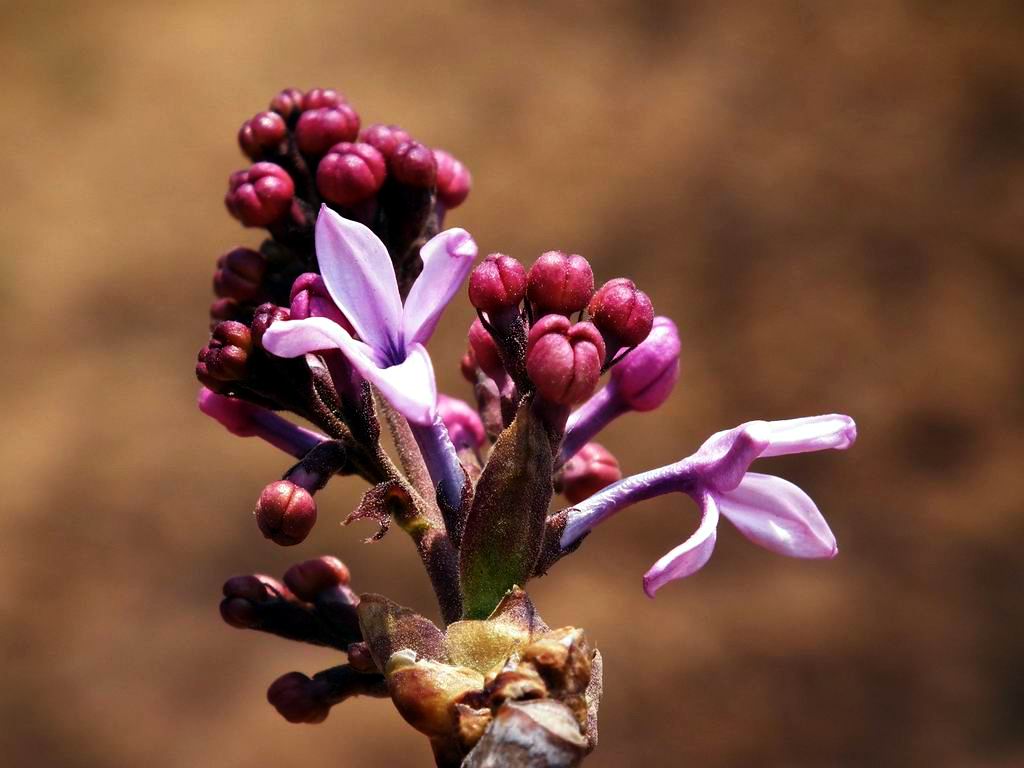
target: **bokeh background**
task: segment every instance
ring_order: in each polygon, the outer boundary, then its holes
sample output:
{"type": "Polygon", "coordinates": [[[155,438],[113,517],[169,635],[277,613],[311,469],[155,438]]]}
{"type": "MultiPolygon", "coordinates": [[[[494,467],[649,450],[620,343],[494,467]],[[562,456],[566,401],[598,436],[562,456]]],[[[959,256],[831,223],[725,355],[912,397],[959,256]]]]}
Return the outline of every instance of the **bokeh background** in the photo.
{"type": "MultiPolygon", "coordinates": [[[[1024,344],[1024,10],[1014,1],[433,3],[33,2],[0,3],[0,159],[0,318],[3,324],[0,555],[0,762],[13,766],[426,766],[430,751],[385,701],[349,701],[317,727],[287,725],[265,702],[265,687],[280,673],[338,664],[335,654],[225,627],[216,613],[223,578],[255,570],[278,574],[299,558],[336,552],[351,565],[357,585],[427,611],[432,599],[408,541],[398,531],[372,547],[359,542],[366,531],[337,526],[362,491],[357,480],[335,482],[322,497],[320,526],[303,545],[284,551],[260,537],[249,514],[258,490],[287,464],[267,446],[233,438],[195,411],[194,353],[204,343],[213,260],[231,245],[258,243],[222,210],[226,174],[244,164],[233,140],[238,125],[283,86],[338,86],[368,121],[398,122],[427,143],[450,148],[474,170],[475,192],[450,220],[472,230],[482,247],[529,259],[555,246],[588,255],[600,279],[630,275],[679,323],[684,339],[684,375],[672,402],[656,414],[621,419],[603,439],[633,471],[685,456],[710,432],[748,420],[844,411],[857,417],[861,437],[853,451],[773,460],[772,469],[806,487],[828,516],[842,550],[832,563],[784,561],[725,531],[707,569],[647,600],[639,576],[696,524],[686,499],[653,501],[613,520],[531,589],[548,623],[585,626],[606,655],[606,690],[594,766],[1024,766],[1024,607],[1020,542],[1024,535],[1024,344]]],[[[456,367],[472,311],[465,301],[450,308],[432,348],[443,388],[468,395],[456,367]]]]}

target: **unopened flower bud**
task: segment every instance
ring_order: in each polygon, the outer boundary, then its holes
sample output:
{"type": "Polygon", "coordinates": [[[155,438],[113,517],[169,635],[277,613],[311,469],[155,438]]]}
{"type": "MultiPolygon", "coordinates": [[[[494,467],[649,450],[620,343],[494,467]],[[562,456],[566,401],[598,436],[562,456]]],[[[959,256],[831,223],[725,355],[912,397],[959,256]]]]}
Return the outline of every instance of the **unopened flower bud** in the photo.
{"type": "Polygon", "coordinates": [[[480,264],[476,266],[470,276],[468,290],[470,301],[475,308],[487,313],[492,313],[506,308],[518,306],[526,294],[527,282],[527,273],[522,264],[514,258],[503,254],[494,253],[487,256],[480,264]]]}
{"type": "Polygon", "coordinates": [[[583,446],[578,453],[565,464],[561,481],[563,494],[572,505],[578,503],[623,477],[617,459],[605,448],[599,444],[591,442],[583,446]]]}
{"type": "Polygon", "coordinates": [[[497,380],[505,377],[505,370],[496,344],[492,336],[483,326],[479,319],[475,319],[470,327],[468,335],[469,343],[477,364],[484,373],[493,379],[497,380]]]}
{"type": "Polygon", "coordinates": [[[311,603],[319,593],[337,586],[349,584],[350,578],[349,568],[339,559],[331,556],[325,556],[293,564],[284,575],[284,582],[298,598],[311,603]]]}
{"type": "Polygon", "coordinates": [[[296,88],[285,88],[272,98],[268,109],[280,115],[290,124],[302,111],[303,92],[296,88]]]}
{"type": "Polygon", "coordinates": [[[316,504],[312,496],[305,488],[286,480],[269,483],[261,493],[254,512],[259,529],[265,537],[282,546],[290,546],[302,542],[313,528],[317,515],[316,504]]]}
{"type": "Polygon", "coordinates": [[[218,323],[227,320],[237,320],[241,315],[241,308],[238,301],[232,298],[220,298],[211,303],[209,311],[211,322],[211,330],[218,323]]]}
{"type": "Polygon", "coordinates": [[[220,610],[223,620],[233,627],[247,629],[255,627],[258,621],[255,605],[286,595],[287,591],[281,584],[271,577],[259,574],[232,577],[226,581],[222,589],[224,597],[220,605],[220,610]]]}
{"type": "Polygon", "coordinates": [[[323,197],[330,202],[344,206],[351,206],[373,197],[379,190],[386,176],[386,163],[382,154],[370,144],[358,142],[343,142],[332,147],[320,162],[316,174],[317,187],[323,197]]]}
{"type": "Polygon", "coordinates": [[[283,217],[288,211],[294,198],[295,189],[293,180],[279,165],[266,162],[258,162],[247,170],[234,173],[229,180],[229,189],[225,197],[225,203],[231,215],[248,227],[263,227],[271,224],[283,217]]]}
{"type": "Polygon", "coordinates": [[[340,104],[336,106],[325,107],[304,111],[298,120],[295,131],[296,144],[303,154],[311,156],[320,156],[335,144],[354,141],[359,131],[359,116],[348,104],[340,104]]]}
{"type": "Polygon", "coordinates": [[[279,677],[267,690],[267,700],[288,722],[314,724],[323,722],[329,714],[330,706],[318,695],[319,687],[316,682],[300,672],[292,672],[279,677]]]}
{"type": "Polygon", "coordinates": [[[427,188],[435,185],[437,174],[437,164],[432,151],[427,147],[415,141],[407,141],[398,146],[392,155],[388,159],[388,166],[390,171],[399,182],[411,186],[427,188]]]}
{"type": "Polygon", "coordinates": [[[571,255],[561,251],[550,251],[543,254],[533,265],[529,271],[527,293],[529,300],[537,307],[539,315],[554,313],[567,315],[580,311],[586,307],[594,291],[594,278],[590,263],[584,258],[576,253],[571,255]]]}
{"type": "Polygon", "coordinates": [[[660,316],[654,319],[652,329],[646,339],[611,369],[611,385],[617,399],[625,406],[636,411],[649,411],[658,408],[669,396],[679,376],[680,342],[676,325],[667,317],[660,316]]]}
{"type": "Polygon", "coordinates": [[[393,155],[400,145],[412,140],[408,133],[396,125],[375,124],[366,128],[360,136],[360,141],[369,144],[377,149],[386,160],[393,155]]]}
{"type": "Polygon", "coordinates": [[[262,348],[262,340],[263,336],[272,323],[278,320],[288,320],[290,317],[289,309],[278,306],[270,302],[268,302],[257,307],[250,326],[253,344],[257,348],[262,348]]]}
{"type": "Polygon", "coordinates": [[[207,378],[222,381],[237,381],[244,377],[249,354],[252,348],[252,340],[249,328],[244,324],[233,321],[224,321],[215,326],[209,343],[199,353],[196,371],[199,379],[205,383],[207,378]]]}
{"type": "Polygon", "coordinates": [[[528,375],[541,396],[550,401],[564,405],[571,405],[582,401],[591,395],[597,386],[605,356],[605,343],[594,325],[588,322],[572,324],[565,316],[556,314],[543,317],[534,324],[529,333],[526,366],[528,375]]]}
{"type": "Polygon", "coordinates": [[[477,411],[463,400],[439,394],[437,403],[438,413],[444,424],[451,440],[457,450],[480,448],[486,442],[486,434],[483,424],[477,411]]]}
{"type": "Polygon", "coordinates": [[[338,308],[331,297],[321,276],[316,273],[304,273],[295,280],[290,291],[290,308],[289,319],[297,320],[312,317],[327,317],[343,327],[350,333],[354,332],[351,323],[338,308]]]}
{"type": "Polygon", "coordinates": [[[444,150],[434,149],[433,152],[437,167],[437,174],[436,183],[438,200],[449,209],[455,208],[463,202],[469,194],[472,182],[470,172],[460,161],[444,150]]]}
{"type": "Polygon", "coordinates": [[[329,107],[335,107],[343,104],[347,104],[345,97],[334,89],[326,88],[314,88],[305,93],[302,99],[302,109],[305,111],[329,107]]]}
{"type": "Polygon", "coordinates": [[[473,384],[477,383],[477,373],[476,375],[477,363],[473,350],[469,347],[460,360],[460,371],[463,377],[468,383],[473,384]]]}
{"type": "Polygon", "coordinates": [[[263,293],[262,282],[266,269],[266,260],[262,253],[249,248],[238,247],[219,257],[213,283],[214,291],[217,296],[244,302],[256,301],[263,293]]]}
{"type": "Polygon", "coordinates": [[[271,111],[259,113],[243,123],[238,132],[238,139],[239,145],[243,152],[252,159],[256,160],[264,154],[279,151],[287,136],[287,128],[284,118],[278,113],[271,111]]]}
{"type": "Polygon", "coordinates": [[[652,304],[647,294],[639,290],[631,280],[624,278],[616,278],[605,283],[593,296],[588,306],[588,311],[592,321],[611,343],[619,347],[635,347],[646,339],[652,328],[654,316],[652,304]]]}

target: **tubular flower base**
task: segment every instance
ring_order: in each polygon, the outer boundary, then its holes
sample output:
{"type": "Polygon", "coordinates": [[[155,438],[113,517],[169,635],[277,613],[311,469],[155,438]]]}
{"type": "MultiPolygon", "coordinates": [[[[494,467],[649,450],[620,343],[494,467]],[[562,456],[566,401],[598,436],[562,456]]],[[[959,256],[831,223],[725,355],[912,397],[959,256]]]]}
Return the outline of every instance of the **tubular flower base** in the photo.
{"type": "Polygon", "coordinates": [[[313,674],[286,670],[268,687],[268,702],[290,723],[325,722],[332,708],[357,696],[389,697],[403,718],[428,739],[438,766],[576,766],[597,746],[602,657],[579,627],[552,629],[540,618],[523,585],[572,552],[598,524],[639,501],[674,492],[690,496],[701,512],[696,532],[653,564],[642,581],[647,595],[704,567],[712,553],[721,516],[761,547],[795,558],[830,558],[838,552],[833,534],[808,494],[782,478],[748,471],[757,458],[849,447],[857,436],[853,420],[839,415],[746,424],[711,436],[694,455],[664,467],[624,477],[620,460],[594,440],[608,423],[628,413],[654,411],[671,396],[680,371],[680,331],[628,277],[613,277],[599,285],[585,257],[552,249],[527,266],[509,254],[493,253],[473,268],[478,246],[465,229],[443,229],[444,220],[470,193],[470,170],[446,150],[426,147],[397,126],[379,123],[365,128],[357,111],[334,89],[286,89],[239,129],[238,141],[251,166],[231,175],[225,203],[244,227],[267,229],[259,249],[237,246],[216,260],[210,339],[198,354],[199,408],[236,436],[260,438],[290,457],[259,495],[254,512],[258,529],[271,542],[288,547],[314,538],[318,517],[376,523],[372,542],[396,527],[408,535],[432,585],[443,619],[441,626],[383,596],[356,590],[347,565],[332,555],[296,563],[279,580],[256,573],[227,580],[219,610],[227,625],[336,649],[348,662],[313,674]],[[465,283],[475,315],[460,364],[474,403],[438,394],[428,345],[442,312],[465,283]],[[313,496],[336,476],[357,475],[370,484],[358,506],[346,516],[318,506],[313,496]],[[549,515],[556,489],[569,505],[549,515]]]}

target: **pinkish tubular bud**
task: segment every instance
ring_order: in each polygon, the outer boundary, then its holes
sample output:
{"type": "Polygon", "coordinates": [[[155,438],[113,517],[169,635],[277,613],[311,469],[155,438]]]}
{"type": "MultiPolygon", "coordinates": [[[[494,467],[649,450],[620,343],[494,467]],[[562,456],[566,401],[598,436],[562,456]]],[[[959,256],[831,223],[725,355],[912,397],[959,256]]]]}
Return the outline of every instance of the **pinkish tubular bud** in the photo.
{"type": "Polygon", "coordinates": [[[316,179],[317,187],[323,197],[330,202],[344,206],[352,206],[373,197],[378,191],[383,183],[386,175],[386,163],[382,154],[370,144],[343,142],[332,147],[320,162],[317,170],[316,179]]]}
{"type": "Polygon", "coordinates": [[[265,227],[277,221],[287,213],[292,203],[295,191],[294,182],[284,169],[274,163],[260,162],[254,164],[247,170],[234,173],[229,180],[229,190],[225,197],[225,203],[231,215],[248,227],[265,227]]]}
{"type": "Polygon", "coordinates": [[[646,339],[652,328],[654,316],[652,303],[647,295],[638,289],[631,280],[624,278],[616,278],[605,283],[593,296],[588,306],[588,310],[591,320],[610,342],[620,347],[635,347],[646,339]]]}
{"type": "Polygon", "coordinates": [[[654,319],[652,330],[645,340],[612,368],[610,386],[621,403],[632,410],[644,412],[656,409],[668,398],[679,376],[680,342],[676,325],[667,317],[660,316],[654,319]]]}
{"type": "Polygon", "coordinates": [[[295,564],[288,569],[284,576],[284,582],[298,598],[311,603],[319,593],[337,586],[349,584],[350,578],[349,568],[339,559],[331,556],[325,556],[295,564]]]}
{"type": "Polygon", "coordinates": [[[483,326],[479,319],[475,319],[470,327],[468,335],[470,347],[475,358],[476,363],[485,374],[495,380],[503,379],[506,374],[497,346],[492,336],[483,326]]]}
{"type": "Polygon", "coordinates": [[[260,496],[254,512],[259,529],[265,537],[282,546],[291,546],[302,542],[313,528],[317,515],[316,504],[311,494],[305,489],[287,480],[271,482],[265,487],[260,496]]]}
{"type": "Polygon", "coordinates": [[[284,118],[276,112],[268,111],[259,113],[243,123],[238,133],[238,139],[239,145],[243,152],[252,159],[257,160],[262,155],[280,150],[287,136],[287,128],[284,118]]]}
{"type": "Polygon", "coordinates": [[[336,107],[343,104],[347,104],[345,97],[334,89],[326,88],[314,88],[305,93],[302,99],[302,109],[306,111],[323,108],[336,107]]]}
{"type": "Polygon", "coordinates": [[[437,164],[432,151],[424,145],[414,141],[408,141],[399,145],[388,159],[388,167],[394,177],[400,182],[410,186],[427,188],[435,185],[437,174],[437,164]]]}
{"type": "Polygon", "coordinates": [[[358,133],[360,120],[358,115],[347,103],[331,107],[325,107],[304,111],[298,120],[295,131],[296,144],[302,153],[309,156],[317,156],[322,155],[335,144],[354,141],[358,133]]]}
{"type": "Polygon", "coordinates": [[[291,672],[280,677],[272,683],[267,692],[267,700],[288,722],[314,724],[323,722],[329,714],[330,706],[316,695],[317,689],[316,683],[307,676],[299,672],[291,672]]]}
{"type": "Polygon", "coordinates": [[[303,92],[296,88],[286,88],[273,97],[268,108],[283,117],[286,121],[291,122],[292,118],[297,117],[302,110],[303,92]]]}
{"type": "Polygon", "coordinates": [[[498,253],[488,255],[473,271],[470,276],[468,290],[470,301],[476,309],[489,313],[508,308],[518,306],[526,294],[527,278],[526,270],[520,262],[512,257],[498,253]]]}
{"type": "Polygon", "coordinates": [[[459,206],[467,197],[470,191],[472,180],[469,170],[458,160],[444,150],[434,149],[433,152],[437,166],[437,174],[436,183],[438,200],[449,209],[459,206]]]}
{"type": "Polygon", "coordinates": [[[482,447],[486,440],[486,434],[483,424],[477,411],[463,400],[439,394],[437,403],[438,413],[448,431],[450,439],[457,450],[482,447]]]}
{"type": "Polygon", "coordinates": [[[378,150],[385,159],[389,159],[402,144],[413,141],[408,133],[396,125],[375,124],[365,128],[360,137],[360,141],[369,144],[378,150]]]}
{"type": "Polygon", "coordinates": [[[263,295],[261,283],[266,270],[266,259],[261,253],[250,248],[238,247],[221,256],[218,260],[213,282],[214,291],[217,296],[224,298],[230,298],[243,302],[255,301],[263,295]]]}
{"type": "Polygon", "coordinates": [[[594,291],[594,276],[589,262],[581,256],[560,251],[550,251],[543,254],[533,265],[529,271],[527,294],[530,301],[534,304],[541,315],[552,313],[567,315],[583,310],[587,305],[594,291]]]}
{"type": "Polygon", "coordinates": [[[327,317],[343,327],[350,333],[354,333],[352,325],[338,308],[331,297],[321,276],[316,273],[304,273],[297,278],[293,284],[290,293],[290,310],[289,319],[305,319],[311,317],[327,317]]]}
{"type": "Polygon", "coordinates": [[[576,504],[590,497],[595,493],[622,478],[621,470],[617,459],[599,443],[588,443],[571,459],[565,464],[562,477],[562,493],[571,504],[576,504]]]}
{"type": "Polygon", "coordinates": [[[264,334],[273,322],[280,320],[288,320],[290,317],[289,309],[277,306],[269,301],[256,308],[250,327],[254,347],[258,348],[262,348],[262,339],[264,334]]]}
{"type": "Polygon", "coordinates": [[[540,395],[547,400],[564,405],[570,405],[581,402],[591,395],[597,386],[605,356],[605,344],[598,330],[589,321],[573,324],[563,315],[547,315],[536,322],[530,330],[527,349],[527,373],[540,395]]]}

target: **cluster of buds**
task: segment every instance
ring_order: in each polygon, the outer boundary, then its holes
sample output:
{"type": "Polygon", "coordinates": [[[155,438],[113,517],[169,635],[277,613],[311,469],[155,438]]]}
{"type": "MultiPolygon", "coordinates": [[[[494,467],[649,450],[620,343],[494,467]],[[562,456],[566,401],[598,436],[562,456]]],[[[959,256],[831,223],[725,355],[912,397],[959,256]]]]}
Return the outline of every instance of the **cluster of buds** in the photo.
{"type": "Polygon", "coordinates": [[[721,515],[754,543],[793,557],[832,557],[837,551],[832,533],[808,494],[782,478],[747,471],[758,457],[849,447],[857,433],[852,420],[839,414],[771,422],[751,421],[711,436],[693,455],[663,467],[624,477],[620,461],[595,439],[608,424],[627,413],[654,411],[670,397],[680,374],[680,336],[673,321],[655,314],[650,297],[625,277],[596,286],[592,268],[583,256],[548,250],[528,268],[511,256],[493,253],[475,265],[477,244],[465,229],[442,229],[446,212],[466,199],[471,179],[465,167],[446,152],[428,148],[394,125],[361,126],[360,116],[337,91],[286,89],[239,129],[239,145],[254,165],[230,176],[226,208],[246,226],[265,228],[269,235],[258,248],[236,247],[216,262],[210,339],[198,354],[199,408],[236,436],[260,438],[291,458],[258,496],[253,514],[260,534],[277,545],[295,546],[309,539],[319,516],[315,496],[334,476],[359,476],[371,485],[344,524],[367,520],[377,526],[369,542],[397,527],[410,537],[439,602],[442,627],[383,596],[353,591],[348,570],[338,558],[322,557],[292,566],[280,581],[259,574],[229,579],[220,611],[227,624],[333,648],[347,655],[347,663],[310,675],[291,671],[270,685],[268,701],[291,723],[320,723],[333,706],[356,695],[389,697],[406,720],[429,738],[438,766],[574,766],[596,745],[602,659],[580,628],[549,629],[521,587],[573,552],[597,525],[636,503],[669,492],[689,496],[702,513],[696,532],[654,564],[642,580],[647,595],[700,569],[711,556],[721,515]],[[438,393],[428,344],[442,313],[468,280],[469,302],[476,311],[460,369],[472,387],[474,404],[438,393]],[[550,513],[554,493],[562,493],[568,505],[550,513]]]}

